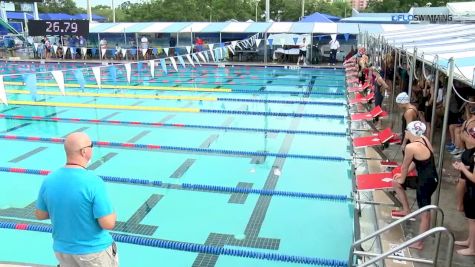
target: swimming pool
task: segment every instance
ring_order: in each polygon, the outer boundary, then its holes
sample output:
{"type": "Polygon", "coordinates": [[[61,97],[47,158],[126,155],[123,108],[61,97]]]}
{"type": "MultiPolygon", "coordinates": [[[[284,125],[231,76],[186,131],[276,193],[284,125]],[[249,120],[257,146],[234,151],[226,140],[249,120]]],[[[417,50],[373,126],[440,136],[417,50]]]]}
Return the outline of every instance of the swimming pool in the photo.
{"type": "MultiPolygon", "coordinates": [[[[107,188],[118,215],[118,222],[114,234],[118,241],[121,266],[291,266],[302,265],[345,266],[353,236],[354,206],[351,199],[352,181],[350,161],[351,149],[347,134],[346,101],[344,94],[344,71],[337,69],[292,69],[237,66],[222,68],[211,66],[172,70],[167,74],[156,68],[152,78],[148,64],[132,64],[131,82],[127,81],[125,68],[121,65],[112,70],[101,67],[101,89],[97,85],[91,69],[82,69],[85,84],[81,85],[73,71],[64,71],[67,95],[62,96],[51,74],[37,74],[36,102],[23,85],[21,76],[4,77],[9,104],[0,108],[0,172],[0,232],[1,246],[0,261],[56,265],[48,222],[34,220],[34,202],[45,174],[65,164],[62,138],[74,131],[85,131],[95,143],[94,155],[89,168],[106,180],[107,188]]],[[[62,70],[88,67],[71,63],[54,67],[62,70]]],[[[39,67],[20,69],[25,73],[38,71],[39,67]]]]}

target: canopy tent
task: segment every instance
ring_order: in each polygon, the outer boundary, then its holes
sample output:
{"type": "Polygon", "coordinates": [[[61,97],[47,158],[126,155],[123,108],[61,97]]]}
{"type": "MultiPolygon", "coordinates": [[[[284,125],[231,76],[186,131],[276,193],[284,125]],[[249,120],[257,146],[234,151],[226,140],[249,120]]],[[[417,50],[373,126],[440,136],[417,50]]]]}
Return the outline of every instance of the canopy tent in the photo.
{"type": "Polygon", "coordinates": [[[405,50],[409,56],[414,56],[414,49],[417,49],[416,55],[418,59],[430,64],[436,64],[441,69],[446,72],[448,69],[448,63],[450,58],[454,59],[455,66],[454,75],[457,79],[474,86],[475,56],[475,25],[457,24],[438,25],[432,24],[424,25],[416,29],[396,31],[381,34],[382,37],[391,45],[399,49],[405,50]]]}
{"type": "MultiPolygon", "coordinates": [[[[328,17],[331,15],[322,14],[318,12],[313,13],[313,14],[306,16],[303,17],[300,22],[334,22],[334,20],[332,20],[328,17]]],[[[339,17],[331,16],[333,18],[337,21],[340,19],[339,17]]]]}
{"type": "Polygon", "coordinates": [[[25,13],[28,20],[29,18],[30,20],[34,18],[32,14],[23,12],[13,12],[7,11],[7,19],[12,20],[24,20],[25,13]]]}
{"type": "Polygon", "coordinates": [[[307,44],[310,42],[311,38],[309,34],[301,34],[303,35],[297,34],[290,34],[283,33],[279,34],[270,34],[268,38],[269,42],[275,45],[298,45],[303,43],[303,38],[306,38],[306,42],[307,44]]]}
{"type": "Polygon", "coordinates": [[[219,22],[215,23],[203,22],[156,22],[138,23],[90,23],[90,30],[91,33],[142,33],[183,33],[187,32],[200,33],[261,33],[265,32],[270,33],[316,33],[357,34],[361,32],[380,33],[387,31],[406,29],[411,29],[413,25],[382,24],[354,23],[312,22],[219,22]]]}

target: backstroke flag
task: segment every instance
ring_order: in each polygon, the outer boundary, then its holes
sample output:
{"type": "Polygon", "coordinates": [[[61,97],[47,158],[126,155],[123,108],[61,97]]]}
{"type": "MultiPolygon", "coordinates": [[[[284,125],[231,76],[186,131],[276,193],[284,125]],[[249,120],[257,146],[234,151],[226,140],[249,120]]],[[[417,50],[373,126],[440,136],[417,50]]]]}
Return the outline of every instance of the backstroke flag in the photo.
{"type": "Polygon", "coordinates": [[[0,101],[6,105],[8,105],[6,95],[5,89],[4,87],[3,76],[0,76],[0,101]]]}
{"type": "Polygon", "coordinates": [[[126,75],[128,83],[132,82],[131,81],[131,63],[127,63],[125,64],[124,65],[124,66],[126,70],[126,75]]]}
{"type": "Polygon", "coordinates": [[[85,85],[85,81],[83,73],[81,69],[76,69],[74,72],[74,76],[76,80],[80,86],[80,89],[81,87],[82,91],[84,91],[85,85]]]}
{"type": "Polygon", "coordinates": [[[182,66],[184,68],[186,68],[186,65],[184,60],[182,56],[180,55],[177,57],[179,62],[182,66]]]}
{"type": "Polygon", "coordinates": [[[64,80],[64,76],[62,71],[52,71],[51,73],[56,81],[60,90],[63,95],[65,95],[65,89],[64,80]]]}
{"type": "Polygon", "coordinates": [[[37,97],[37,79],[36,74],[23,74],[22,77],[23,75],[24,82],[26,86],[30,91],[33,101],[36,101],[37,97]]]}
{"type": "Polygon", "coordinates": [[[92,70],[98,86],[99,86],[100,89],[101,87],[101,74],[100,67],[92,67],[92,70]]]}

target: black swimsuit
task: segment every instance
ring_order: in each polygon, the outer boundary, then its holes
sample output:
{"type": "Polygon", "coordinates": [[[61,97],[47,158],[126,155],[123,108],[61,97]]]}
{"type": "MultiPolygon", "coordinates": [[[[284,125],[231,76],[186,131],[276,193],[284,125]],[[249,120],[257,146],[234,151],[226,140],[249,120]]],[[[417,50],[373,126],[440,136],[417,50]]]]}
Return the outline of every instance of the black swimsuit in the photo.
{"type": "MultiPolygon", "coordinates": [[[[471,219],[475,219],[475,183],[468,179],[462,171],[461,173],[461,179],[464,179],[466,183],[465,182],[466,191],[463,198],[464,211],[466,218],[471,219]]],[[[474,160],[475,148],[467,149],[462,153],[461,160],[464,165],[469,166],[469,170],[472,174],[473,172],[475,164],[474,160]]]]}
{"type": "MultiPolygon", "coordinates": [[[[406,112],[410,110],[414,110],[416,113],[416,120],[420,119],[419,118],[419,114],[417,110],[413,108],[409,108],[409,109],[405,111],[402,115],[402,139],[400,140],[404,140],[405,136],[406,126],[407,128],[407,122],[404,116],[406,112]]],[[[409,140],[406,144],[410,143],[409,140]]]]}
{"type": "Polygon", "coordinates": [[[435,164],[433,152],[429,148],[424,138],[423,142],[417,141],[425,146],[430,152],[430,158],[423,160],[418,160],[414,158],[412,160],[416,166],[417,174],[417,184],[416,195],[417,201],[419,208],[430,205],[431,201],[431,197],[433,193],[436,189],[438,184],[438,177],[435,164]]]}

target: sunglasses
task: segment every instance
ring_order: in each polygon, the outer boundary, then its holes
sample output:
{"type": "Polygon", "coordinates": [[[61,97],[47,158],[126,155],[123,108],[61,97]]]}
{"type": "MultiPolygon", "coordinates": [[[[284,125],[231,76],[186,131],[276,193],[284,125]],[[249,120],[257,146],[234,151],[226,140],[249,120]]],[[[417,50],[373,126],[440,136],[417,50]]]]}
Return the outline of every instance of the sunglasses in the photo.
{"type": "Polygon", "coordinates": [[[92,150],[93,146],[93,142],[91,142],[91,144],[87,146],[81,148],[81,150],[87,148],[91,148],[92,150]]]}

